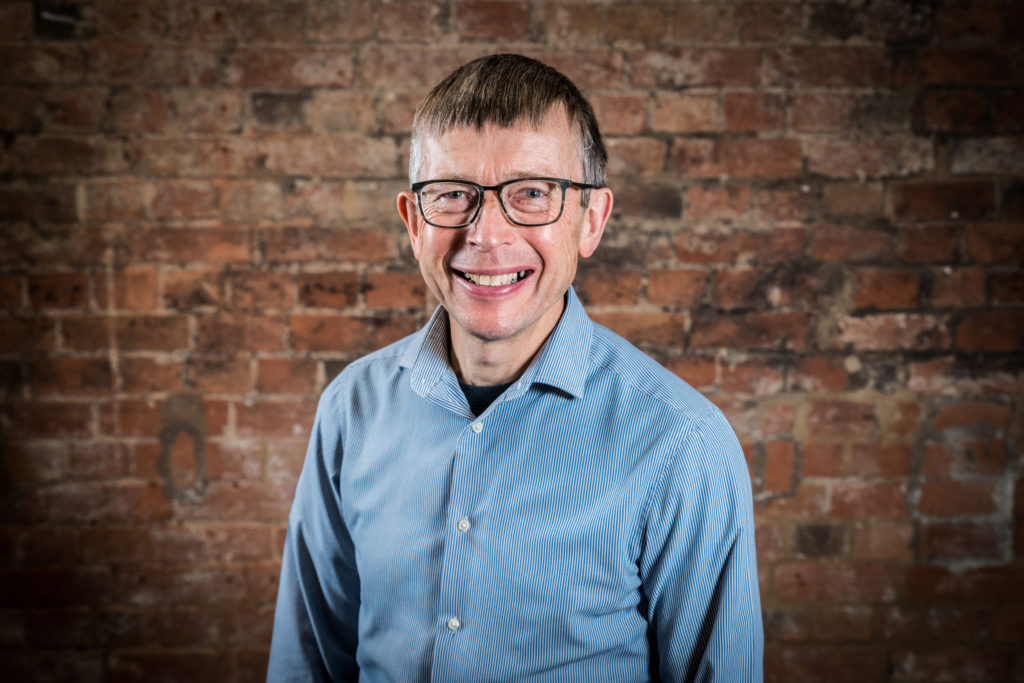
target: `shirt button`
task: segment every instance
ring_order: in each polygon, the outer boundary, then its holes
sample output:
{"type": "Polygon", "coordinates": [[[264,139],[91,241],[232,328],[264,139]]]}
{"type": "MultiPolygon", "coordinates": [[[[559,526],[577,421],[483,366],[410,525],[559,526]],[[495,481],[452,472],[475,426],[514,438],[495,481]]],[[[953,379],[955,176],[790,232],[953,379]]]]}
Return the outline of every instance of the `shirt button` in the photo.
{"type": "Polygon", "coordinates": [[[457,527],[459,531],[465,533],[471,528],[471,524],[467,517],[464,517],[458,522],[457,527]]]}
{"type": "Polygon", "coordinates": [[[461,626],[461,622],[457,618],[453,617],[447,621],[447,627],[450,631],[454,632],[458,630],[461,626]]]}
{"type": "Polygon", "coordinates": [[[482,431],[483,427],[483,426],[482,422],[477,421],[479,422],[474,422],[471,427],[473,432],[478,434],[482,431]]]}

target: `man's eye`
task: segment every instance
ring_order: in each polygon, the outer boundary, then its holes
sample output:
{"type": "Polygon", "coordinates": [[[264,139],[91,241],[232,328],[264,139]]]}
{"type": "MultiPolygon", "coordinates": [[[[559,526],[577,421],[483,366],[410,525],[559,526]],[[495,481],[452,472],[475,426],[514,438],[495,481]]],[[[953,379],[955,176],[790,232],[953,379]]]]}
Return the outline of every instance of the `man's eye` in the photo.
{"type": "Polygon", "coordinates": [[[460,190],[455,190],[445,193],[443,196],[444,199],[453,200],[459,200],[465,197],[465,192],[460,190]]]}

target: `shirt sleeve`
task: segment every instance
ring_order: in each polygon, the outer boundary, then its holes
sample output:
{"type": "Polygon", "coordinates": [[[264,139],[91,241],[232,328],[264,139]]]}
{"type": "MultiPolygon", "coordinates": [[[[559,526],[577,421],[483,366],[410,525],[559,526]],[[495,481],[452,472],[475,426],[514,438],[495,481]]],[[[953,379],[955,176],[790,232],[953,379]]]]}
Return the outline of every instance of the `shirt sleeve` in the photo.
{"type": "Polygon", "coordinates": [[[666,467],[650,499],[640,563],[641,578],[646,599],[653,651],[657,656],[657,664],[663,681],[761,682],[763,678],[763,632],[754,541],[753,508],[749,476],[742,450],[724,415],[715,409],[684,437],[682,445],[666,467]]]}
{"type": "Polygon", "coordinates": [[[339,415],[325,393],[320,402],[289,518],[276,606],[267,678],[268,683],[287,681],[354,681],[358,679],[356,656],[359,601],[359,582],[353,544],[343,517],[337,484],[342,454],[339,415]]]}

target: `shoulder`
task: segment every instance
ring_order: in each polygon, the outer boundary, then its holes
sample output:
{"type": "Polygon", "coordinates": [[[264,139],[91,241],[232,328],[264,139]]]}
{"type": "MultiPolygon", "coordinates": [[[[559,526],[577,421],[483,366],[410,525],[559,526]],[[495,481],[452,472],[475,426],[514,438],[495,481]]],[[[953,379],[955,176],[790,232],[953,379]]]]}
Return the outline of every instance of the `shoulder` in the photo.
{"type": "Polygon", "coordinates": [[[322,410],[329,406],[349,403],[354,392],[386,387],[400,375],[403,362],[409,351],[417,342],[420,332],[417,332],[359,358],[346,365],[339,373],[330,380],[321,395],[319,408],[322,410]]]}
{"type": "Polygon", "coordinates": [[[590,359],[596,373],[607,374],[633,391],[648,398],[661,409],[672,413],[692,427],[704,421],[708,415],[720,412],[714,404],[694,388],[622,337],[602,325],[595,323],[590,359]]]}

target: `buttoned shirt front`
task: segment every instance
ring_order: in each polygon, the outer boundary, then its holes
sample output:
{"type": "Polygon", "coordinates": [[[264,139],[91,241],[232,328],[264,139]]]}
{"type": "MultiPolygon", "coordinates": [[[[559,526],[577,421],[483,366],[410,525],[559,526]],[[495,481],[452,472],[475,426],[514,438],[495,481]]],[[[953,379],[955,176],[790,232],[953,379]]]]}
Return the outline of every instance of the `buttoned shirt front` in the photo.
{"type": "Polygon", "coordinates": [[[722,413],[704,397],[609,330],[590,321],[572,289],[560,322],[526,372],[478,417],[472,414],[448,360],[447,316],[441,308],[420,332],[350,364],[323,392],[289,520],[267,680],[458,681],[760,681],[763,640],[757,578],[750,485],[742,450],[722,413]]]}

